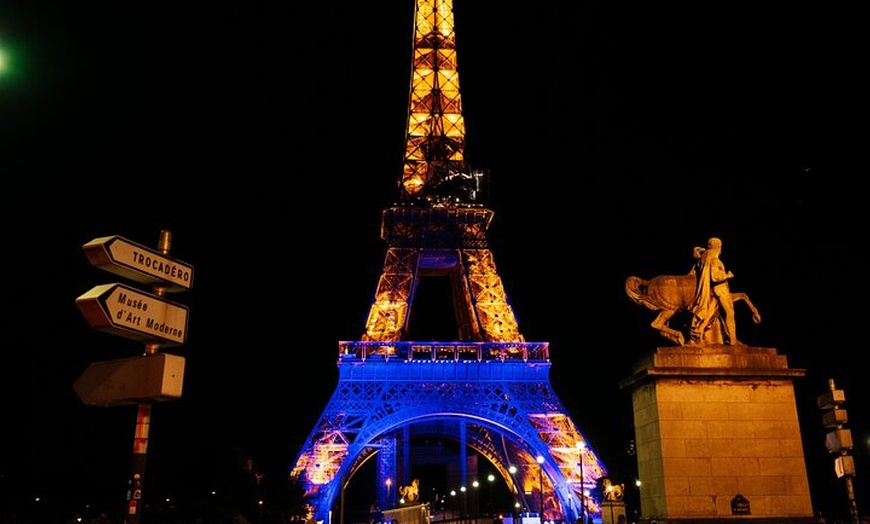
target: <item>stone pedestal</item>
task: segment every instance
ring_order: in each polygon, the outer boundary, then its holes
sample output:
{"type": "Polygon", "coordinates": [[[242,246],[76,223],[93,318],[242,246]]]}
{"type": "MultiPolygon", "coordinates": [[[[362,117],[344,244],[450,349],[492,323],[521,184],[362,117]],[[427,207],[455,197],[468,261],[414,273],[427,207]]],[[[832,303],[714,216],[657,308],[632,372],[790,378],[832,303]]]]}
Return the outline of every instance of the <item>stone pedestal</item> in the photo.
{"type": "Polygon", "coordinates": [[[710,524],[736,519],[746,522],[772,522],[808,523],[812,521],[812,508],[795,399],[793,380],[804,376],[805,370],[788,368],[787,360],[774,349],[739,346],[712,345],[700,347],[661,347],[635,365],[631,376],[621,382],[619,387],[630,392],[632,400],[640,486],[641,517],[643,521],[655,520],[659,523],[710,524]]]}
{"type": "Polygon", "coordinates": [[[619,522],[623,524],[627,523],[625,504],[623,501],[612,501],[606,500],[601,503],[601,514],[602,524],[616,524],[619,522]],[[620,521],[620,516],[623,519],[620,521]]]}

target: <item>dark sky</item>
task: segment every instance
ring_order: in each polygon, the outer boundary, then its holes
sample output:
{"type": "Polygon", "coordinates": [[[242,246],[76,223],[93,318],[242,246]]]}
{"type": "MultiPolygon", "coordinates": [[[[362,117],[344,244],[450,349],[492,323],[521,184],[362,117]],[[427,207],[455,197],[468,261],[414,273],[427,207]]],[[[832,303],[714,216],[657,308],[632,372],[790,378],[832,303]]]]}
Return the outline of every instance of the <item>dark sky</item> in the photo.
{"type": "MultiPolygon", "coordinates": [[[[154,407],[148,474],[157,491],[195,485],[216,458],[236,453],[252,456],[269,475],[285,474],[337,384],[337,342],[360,339],[386,248],[379,237],[380,211],[397,199],[410,72],[412,2],[329,4],[114,2],[44,5],[16,1],[0,4],[0,46],[13,50],[18,74],[0,78],[0,170],[7,182],[1,214],[7,228],[6,359],[2,401],[4,446],[0,455],[0,474],[23,492],[75,493],[101,500],[121,499],[129,466],[135,407],[87,408],[71,387],[89,363],[138,355],[142,344],[90,330],[75,306],[75,298],[94,286],[118,279],[88,265],[80,247],[93,238],[116,234],[155,248],[161,229],[173,232],[172,255],[195,266],[194,290],[172,297],[190,307],[189,337],[184,347],[170,350],[187,358],[183,398],[154,407]]],[[[763,314],[762,324],[751,325],[748,310],[738,303],[738,331],[746,344],[776,348],[807,375],[795,384],[814,505],[846,514],[845,489],[834,475],[815,401],[833,377],[846,394],[857,464],[858,507],[868,503],[870,408],[861,351],[866,336],[861,259],[865,203],[858,135],[863,122],[853,14],[803,2],[774,10],[751,2],[715,5],[542,1],[515,8],[501,2],[454,0],[469,164],[490,174],[486,205],[496,213],[488,237],[526,340],[550,342],[553,386],[606,465],[629,476],[624,449],[632,435],[630,400],[618,386],[633,362],[665,341],[648,326],[655,313],[631,303],[622,291],[625,277],[686,272],[693,247],[719,235],[734,291],[746,291],[763,314]]],[[[411,322],[424,338],[451,338],[437,328],[446,303],[417,307],[411,322]]]]}

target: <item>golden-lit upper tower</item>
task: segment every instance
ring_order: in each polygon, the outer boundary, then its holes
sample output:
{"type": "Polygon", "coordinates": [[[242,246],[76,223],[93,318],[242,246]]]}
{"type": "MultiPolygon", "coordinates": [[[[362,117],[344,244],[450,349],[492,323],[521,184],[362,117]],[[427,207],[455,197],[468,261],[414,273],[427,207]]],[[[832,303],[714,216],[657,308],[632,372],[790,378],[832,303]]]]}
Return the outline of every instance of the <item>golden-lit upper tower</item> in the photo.
{"type": "Polygon", "coordinates": [[[425,201],[430,203],[467,202],[476,200],[479,191],[480,175],[470,172],[464,161],[465,131],[460,94],[452,0],[417,0],[414,13],[413,62],[404,164],[400,186],[401,201],[425,201]]]}
{"type": "Polygon", "coordinates": [[[400,203],[383,211],[381,236],[390,246],[366,324],[363,341],[402,341],[407,333],[411,303],[422,277],[431,276],[448,277],[451,281],[458,340],[492,342],[524,342],[485,236],[494,213],[475,202],[479,194],[481,174],[470,172],[464,160],[465,129],[460,95],[452,0],[416,0],[410,95],[403,169],[400,181],[400,203]]]}

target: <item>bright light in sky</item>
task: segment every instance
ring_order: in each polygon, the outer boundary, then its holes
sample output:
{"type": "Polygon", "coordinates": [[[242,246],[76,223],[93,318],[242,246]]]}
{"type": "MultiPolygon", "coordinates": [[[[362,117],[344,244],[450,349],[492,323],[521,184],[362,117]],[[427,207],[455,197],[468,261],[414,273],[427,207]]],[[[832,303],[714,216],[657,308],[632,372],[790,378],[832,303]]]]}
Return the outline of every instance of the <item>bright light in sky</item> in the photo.
{"type": "Polygon", "coordinates": [[[14,47],[11,47],[0,39],[0,81],[8,80],[11,82],[15,80],[18,75],[18,70],[20,67],[18,58],[19,54],[14,47]]]}

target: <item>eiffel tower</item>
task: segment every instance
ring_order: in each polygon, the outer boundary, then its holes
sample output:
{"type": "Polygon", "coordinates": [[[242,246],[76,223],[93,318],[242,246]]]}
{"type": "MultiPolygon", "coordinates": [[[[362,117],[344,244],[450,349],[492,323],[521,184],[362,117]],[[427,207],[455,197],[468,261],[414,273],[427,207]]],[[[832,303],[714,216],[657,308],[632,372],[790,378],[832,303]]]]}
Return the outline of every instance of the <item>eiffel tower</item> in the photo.
{"type": "Polygon", "coordinates": [[[415,442],[432,436],[457,443],[460,485],[469,487],[468,450],[492,463],[523,510],[541,513],[542,519],[572,522],[599,511],[596,483],[607,471],[565,409],[549,381],[549,345],[545,342],[527,342],[521,333],[485,235],[494,213],[478,202],[483,174],[469,169],[464,159],[465,131],[460,94],[452,0],[415,0],[412,69],[403,169],[399,181],[399,202],[382,211],[381,237],[389,246],[360,341],[339,341],[339,384],[296,458],[290,473],[304,488],[316,520],[344,523],[344,490],[350,480],[369,459],[375,459],[377,504],[382,508],[396,507],[398,487],[411,485],[415,442]],[[406,341],[413,300],[423,278],[448,278],[458,332],[456,341],[406,341]]]}

